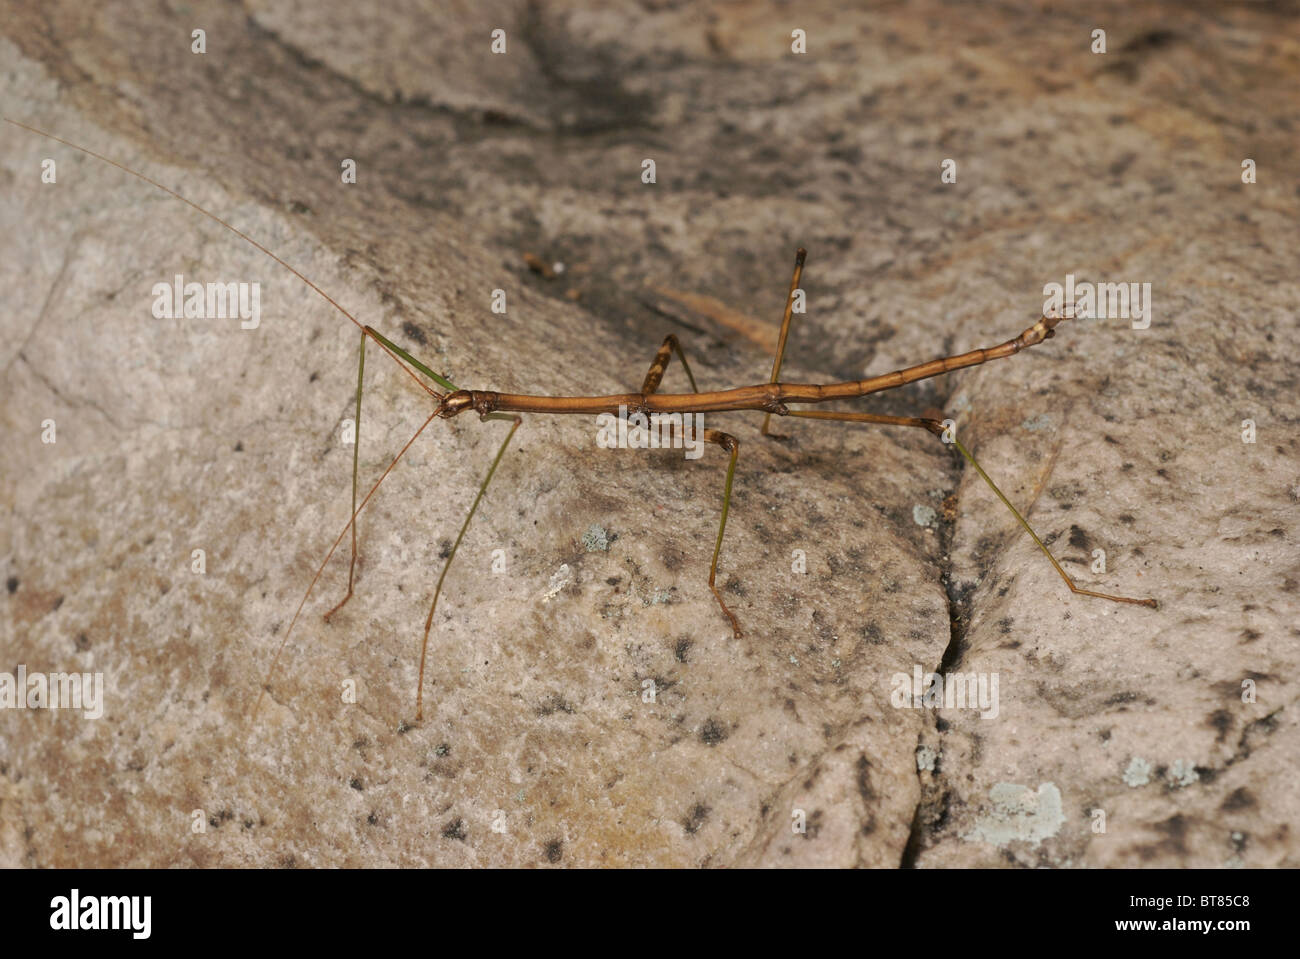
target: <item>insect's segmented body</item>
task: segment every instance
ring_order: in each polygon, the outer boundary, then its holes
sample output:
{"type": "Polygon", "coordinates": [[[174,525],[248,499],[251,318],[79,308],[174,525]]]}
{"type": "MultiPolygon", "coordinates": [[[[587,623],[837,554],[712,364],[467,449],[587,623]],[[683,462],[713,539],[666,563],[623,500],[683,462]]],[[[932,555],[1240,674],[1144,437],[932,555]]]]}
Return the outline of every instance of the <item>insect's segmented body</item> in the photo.
{"type": "Polygon", "coordinates": [[[642,392],[596,396],[547,396],[471,390],[456,391],[445,398],[439,415],[449,418],[472,408],[481,415],[497,412],[568,414],[617,413],[621,408],[630,412],[653,413],[758,411],[779,415],[788,414],[788,404],[812,404],[841,399],[849,399],[893,389],[915,381],[1010,356],[1053,336],[1061,318],[1043,317],[1016,337],[996,346],[947,357],[861,380],[825,384],[765,383],[719,391],[667,394],[642,392]]]}

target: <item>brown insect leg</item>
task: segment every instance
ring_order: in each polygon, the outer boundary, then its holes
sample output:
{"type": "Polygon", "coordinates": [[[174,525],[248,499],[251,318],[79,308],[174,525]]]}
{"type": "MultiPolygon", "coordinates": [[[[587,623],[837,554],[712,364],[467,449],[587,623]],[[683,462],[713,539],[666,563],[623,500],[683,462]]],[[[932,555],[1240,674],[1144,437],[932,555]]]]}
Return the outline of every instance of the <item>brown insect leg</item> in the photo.
{"type": "Polygon", "coordinates": [[[739,441],[732,435],[712,429],[704,429],[702,433],[704,440],[720,446],[731,454],[726,474],[723,502],[718,531],[709,574],[708,584],[724,613],[731,622],[734,638],[741,638],[742,632],[737,618],[727,605],[715,583],[719,556],[729,510],[735,468],[737,463],[739,447],[739,441]]]}
{"type": "MultiPolygon", "coordinates": [[[[770,380],[772,384],[777,384],[792,320],[794,296],[799,286],[806,257],[806,250],[800,246],[797,251],[794,271],[786,303],[770,380]]],[[[771,413],[765,415],[761,430],[762,435],[775,435],[769,433],[771,413]]]]}
{"type": "Polygon", "coordinates": [[[698,392],[695,379],[676,336],[672,334],[668,334],[651,364],[644,381],[641,390],[642,395],[651,395],[657,391],[672,355],[675,351],[690,382],[693,394],[698,392]]]}

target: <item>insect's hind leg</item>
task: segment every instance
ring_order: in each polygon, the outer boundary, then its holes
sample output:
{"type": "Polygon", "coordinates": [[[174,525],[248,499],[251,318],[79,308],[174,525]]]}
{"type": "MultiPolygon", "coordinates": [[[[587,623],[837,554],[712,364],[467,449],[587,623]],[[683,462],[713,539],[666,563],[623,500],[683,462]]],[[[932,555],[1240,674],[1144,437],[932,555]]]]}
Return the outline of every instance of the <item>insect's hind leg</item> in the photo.
{"type": "MultiPolygon", "coordinates": [[[[1132,598],[1102,593],[1077,586],[1022,515],[976,461],[968,450],[952,435],[951,442],[1008,509],[1051,563],[1073,593],[1123,603],[1158,608],[1158,600],[1132,598]]],[[[787,415],[807,418],[924,428],[939,437],[944,438],[946,432],[943,424],[936,420],[917,417],[901,417],[861,413],[811,410],[791,410],[787,415]]]]}

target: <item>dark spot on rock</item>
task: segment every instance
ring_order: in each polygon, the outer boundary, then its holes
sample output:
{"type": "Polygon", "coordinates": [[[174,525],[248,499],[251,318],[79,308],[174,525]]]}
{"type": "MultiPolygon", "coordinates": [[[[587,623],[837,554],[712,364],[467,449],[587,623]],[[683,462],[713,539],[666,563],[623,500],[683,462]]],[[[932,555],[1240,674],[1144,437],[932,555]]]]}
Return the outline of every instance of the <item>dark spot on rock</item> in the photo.
{"type": "Polygon", "coordinates": [[[309,377],[309,382],[316,382],[319,378],[319,372],[313,371],[309,377]]]}
{"type": "Polygon", "coordinates": [[[350,780],[349,784],[351,788],[357,791],[362,791],[364,787],[360,779],[355,777],[350,780]]]}
{"type": "Polygon", "coordinates": [[[18,589],[20,581],[17,576],[11,576],[7,578],[6,585],[7,590],[10,595],[14,594],[18,589]]]}
{"type": "Polygon", "coordinates": [[[452,548],[452,541],[448,539],[442,539],[439,544],[439,551],[438,555],[440,559],[447,559],[450,557],[452,548]]]}
{"type": "Polygon", "coordinates": [[[1172,30],[1157,28],[1142,33],[1130,40],[1121,47],[1121,52],[1139,52],[1164,48],[1173,43],[1177,38],[1177,34],[1172,30]]]}
{"type": "Polygon", "coordinates": [[[467,837],[467,831],[462,818],[458,818],[444,825],[441,833],[444,838],[465,841],[467,837]]]}
{"type": "Polygon", "coordinates": [[[238,441],[233,448],[235,452],[242,452],[244,449],[242,441],[238,441]]]}
{"type": "Polygon", "coordinates": [[[1230,712],[1224,709],[1220,709],[1211,714],[1207,719],[1206,723],[1217,731],[1216,742],[1222,742],[1233,725],[1233,718],[1230,712]]]}
{"type": "Polygon", "coordinates": [[[1007,617],[999,620],[998,624],[1001,634],[1005,635],[1010,633],[1014,622],[1013,618],[1007,617]]]}
{"type": "Polygon", "coordinates": [[[404,335],[417,344],[422,347],[428,345],[428,341],[426,336],[421,328],[409,320],[403,322],[401,329],[404,335]]]}
{"type": "Polygon", "coordinates": [[[1071,525],[1068,543],[1071,547],[1087,550],[1090,544],[1090,540],[1087,534],[1077,525],[1071,525]]]}
{"type": "Polygon", "coordinates": [[[367,823],[372,826],[377,825],[379,821],[379,818],[376,812],[372,811],[367,818],[367,823]]]}
{"type": "MultiPolygon", "coordinates": [[[[1125,153],[1110,164],[1107,171],[1113,176],[1121,176],[1128,168],[1136,158],[1136,154],[1130,151],[1125,153]]],[[[1105,436],[1104,439],[1113,443],[1118,442],[1109,436],[1105,436]]]]}
{"type": "Polygon", "coordinates": [[[1188,821],[1182,814],[1176,814],[1168,819],[1155,824],[1156,829],[1165,833],[1167,837],[1160,845],[1179,855],[1186,855],[1186,850],[1184,842],[1188,827],[1188,821]]]}
{"type": "Polygon", "coordinates": [[[866,641],[874,645],[884,644],[885,640],[880,629],[876,623],[868,623],[860,628],[859,632],[866,641]]]}
{"type": "Polygon", "coordinates": [[[1241,635],[1244,642],[1252,642],[1258,640],[1262,634],[1256,630],[1249,628],[1243,630],[1241,635]]]}
{"type": "Polygon", "coordinates": [[[871,764],[865,755],[861,755],[857,763],[857,788],[864,801],[870,804],[876,799],[876,794],[871,784],[870,779],[871,764]]]}
{"type": "Polygon", "coordinates": [[[691,639],[683,637],[678,639],[675,645],[674,652],[674,656],[679,662],[686,663],[688,653],[694,644],[691,639]]]}
{"type": "Polygon", "coordinates": [[[548,716],[558,712],[569,714],[574,713],[574,707],[569,703],[558,693],[553,693],[537,707],[536,712],[538,716],[548,716]]]}
{"type": "Polygon", "coordinates": [[[699,739],[708,746],[715,746],[725,740],[729,734],[725,726],[715,719],[709,718],[700,729],[699,739]]]}
{"type": "Polygon", "coordinates": [[[75,646],[78,651],[86,651],[91,647],[91,643],[85,633],[79,633],[75,640],[75,646]]]}
{"type": "Polygon", "coordinates": [[[1235,790],[1227,796],[1221,805],[1220,810],[1226,812],[1233,812],[1251,808],[1257,805],[1256,797],[1243,787],[1235,790]]]}
{"type": "Polygon", "coordinates": [[[563,842],[559,839],[553,839],[546,844],[544,848],[544,854],[547,861],[551,863],[558,863],[562,860],[563,850],[563,842]]]}
{"type": "Polygon", "coordinates": [[[688,835],[694,835],[703,825],[711,811],[710,807],[697,803],[687,816],[682,822],[683,828],[688,835]]]}

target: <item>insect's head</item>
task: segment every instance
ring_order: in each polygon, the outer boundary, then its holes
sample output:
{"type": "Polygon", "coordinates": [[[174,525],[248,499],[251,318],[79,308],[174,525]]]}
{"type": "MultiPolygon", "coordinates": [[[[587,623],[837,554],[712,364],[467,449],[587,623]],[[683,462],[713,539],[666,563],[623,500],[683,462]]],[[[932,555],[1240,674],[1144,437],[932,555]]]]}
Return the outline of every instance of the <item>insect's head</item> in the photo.
{"type": "Polygon", "coordinates": [[[474,397],[471,391],[465,390],[457,390],[444,396],[438,406],[436,415],[442,418],[451,418],[474,406],[474,397]]]}

